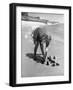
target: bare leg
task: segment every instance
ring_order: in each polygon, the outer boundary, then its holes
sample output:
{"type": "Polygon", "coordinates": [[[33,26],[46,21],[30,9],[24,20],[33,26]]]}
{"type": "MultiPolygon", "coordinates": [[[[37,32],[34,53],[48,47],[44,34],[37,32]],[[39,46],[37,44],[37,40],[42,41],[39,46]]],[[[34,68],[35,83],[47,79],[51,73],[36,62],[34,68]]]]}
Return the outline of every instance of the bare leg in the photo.
{"type": "Polygon", "coordinates": [[[46,60],[47,53],[46,50],[46,43],[43,43],[44,55],[44,59],[46,60]]]}
{"type": "Polygon", "coordinates": [[[34,52],[34,57],[36,57],[36,53],[39,45],[39,42],[36,41],[35,43],[34,52]]]}
{"type": "Polygon", "coordinates": [[[40,42],[40,46],[42,54],[43,56],[44,54],[43,43],[42,45],[40,42]]]}
{"type": "Polygon", "coordinates": [[[47,57],[49,56],[47,56],[48,48],[49,47],[46,47],[45,58],[46,62],[47,61],[47,57]]]}
{"type": "Polygon", "coordinates": [[[45,56],[45,48],[46,44],[44,43],[40,43],[40,45],[41,51],[44,59],[44,61],[46,57],[45,56]]]}

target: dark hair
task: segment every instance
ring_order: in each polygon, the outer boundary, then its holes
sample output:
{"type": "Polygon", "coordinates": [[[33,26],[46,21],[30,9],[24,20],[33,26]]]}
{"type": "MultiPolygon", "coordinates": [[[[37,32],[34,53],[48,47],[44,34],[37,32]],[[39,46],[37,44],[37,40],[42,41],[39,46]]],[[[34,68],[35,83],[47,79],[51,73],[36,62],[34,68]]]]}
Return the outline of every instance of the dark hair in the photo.
{"type": "Polygon", "coordinates": [[[48,47],[51,40],[52,39],[50,35],[46,41],[46,47],[48,47]]]}

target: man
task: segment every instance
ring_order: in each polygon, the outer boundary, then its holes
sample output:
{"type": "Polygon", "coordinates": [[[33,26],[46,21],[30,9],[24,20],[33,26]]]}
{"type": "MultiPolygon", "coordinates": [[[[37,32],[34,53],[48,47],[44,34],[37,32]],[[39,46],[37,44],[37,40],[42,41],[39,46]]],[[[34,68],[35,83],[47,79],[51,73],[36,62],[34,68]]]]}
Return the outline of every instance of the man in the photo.
{"type": "Polygon", "coordinates": [[[34,48],[34,59],[36,59],[36,54],[39,44],[40,46],[40,48],[44,59],[43,60],[44,63],[47,58],[47,55],[48,47],[50,43],[51,39],[51,38],[50,34],[48,37],[46,30],[45,31],[44,27],[39,27],[37,28],[32,32],[32,36],[34,43],[35,47],[34,48]]]}

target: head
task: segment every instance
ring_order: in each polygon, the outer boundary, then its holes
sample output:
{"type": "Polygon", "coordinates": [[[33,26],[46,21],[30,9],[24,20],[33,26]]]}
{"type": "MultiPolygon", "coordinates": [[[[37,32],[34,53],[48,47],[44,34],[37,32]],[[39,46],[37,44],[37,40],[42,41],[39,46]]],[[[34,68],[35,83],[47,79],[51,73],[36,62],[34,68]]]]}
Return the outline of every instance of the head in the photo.
{"type": "Polygon", "coordinates": [[[50,35],[46,41],[46,47],[50,46],[49,45],[51,40],[52,40],[51,36],[50,35]]]}
{"type": "Polygon", "coordinates": [[[48,40],[51,41],[52,39],[51,35],[50,37],[49,35],[48,40]]]}
{"type": "Polygon", "coordinates": [[[51,36],[50,36],[43,42],[42,42],[44,50],[44,53],[47,53],[49,48],[48,47],[50,43],[51,39],[51,36]]]}

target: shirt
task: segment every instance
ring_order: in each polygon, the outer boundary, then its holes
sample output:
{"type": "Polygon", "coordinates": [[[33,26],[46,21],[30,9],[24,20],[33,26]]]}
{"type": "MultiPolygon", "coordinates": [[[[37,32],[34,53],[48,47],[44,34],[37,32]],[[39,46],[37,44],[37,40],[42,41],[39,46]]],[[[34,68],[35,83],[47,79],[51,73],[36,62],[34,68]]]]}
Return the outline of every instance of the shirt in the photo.
{"type": "Polygon", "coordinates": [[[48,34],[46,30],[46,29],[43,28],[45,27],[40,27],[36,28],[32,33],[32,35],[35,43],[37,41],[42,42],[46,42],[46,45],[47,47],[51,39],[51,36],[48,36],[48,34]]]}

